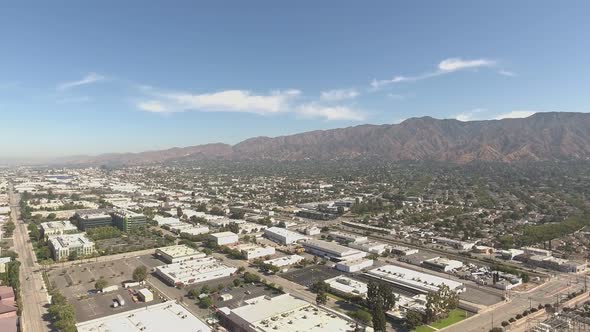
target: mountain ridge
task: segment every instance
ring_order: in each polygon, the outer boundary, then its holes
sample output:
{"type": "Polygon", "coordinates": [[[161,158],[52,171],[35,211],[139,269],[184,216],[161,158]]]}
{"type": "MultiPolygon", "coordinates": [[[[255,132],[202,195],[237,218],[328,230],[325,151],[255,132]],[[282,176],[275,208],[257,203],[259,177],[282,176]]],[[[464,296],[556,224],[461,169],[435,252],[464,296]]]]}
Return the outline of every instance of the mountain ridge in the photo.
{"type": "Polygon", "coordinates": [[[234,145],[215,143],[134,153],[120,153],[61,159],[68,164],[122,164],[131,165],[183,160],[219,159],[226,160],[265,159],[281,161],[312,159],[326,160],[331,159],[377,158],[395,161],[408,160],[430,160],[463,163],[479,160],[509,162],[527,160],[533,161],[567,159],[590,159],[590,113],[548,112],[534,114],[526,118],[494,120],[461,121],[454,119],[437,119],[427,116],[407,119],[398,124],[384,124],[380,125],[366,124],[342,128],[312,131],[275,137],[259,136],[246,139],[234,145]]]}

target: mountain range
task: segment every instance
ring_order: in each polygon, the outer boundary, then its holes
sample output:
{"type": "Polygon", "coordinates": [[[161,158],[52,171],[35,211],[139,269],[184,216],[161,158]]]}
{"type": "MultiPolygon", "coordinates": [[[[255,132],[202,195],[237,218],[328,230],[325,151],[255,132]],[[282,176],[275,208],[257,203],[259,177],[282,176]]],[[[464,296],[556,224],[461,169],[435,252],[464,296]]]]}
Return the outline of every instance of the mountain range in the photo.
{"type": "Polygon", "coordinates": [[[313,131],[292,135],[276,137],[258,137],[247,139],[235,145],[217,143],[137,153],[105,154],[96,156],[78,156],[63,159],[59,162],[70,164],[120,164],[131,165],[156,163],[172,161],[214,159],[237,160],[250,159],[286,161],[308,159],[328,160],[334,159],[377,158],[395,161],[408,160],[430,160],[463,163],[474,161],[497,161],[502,162],[571,159],[590,159],[590,113],[547,112],[535,114],[526,118],[476,121],[461,121],[453,119],[435,119],[431,117],[410,118],[398,124],[374,125],[362,125],[345,128],[313,131]]]}

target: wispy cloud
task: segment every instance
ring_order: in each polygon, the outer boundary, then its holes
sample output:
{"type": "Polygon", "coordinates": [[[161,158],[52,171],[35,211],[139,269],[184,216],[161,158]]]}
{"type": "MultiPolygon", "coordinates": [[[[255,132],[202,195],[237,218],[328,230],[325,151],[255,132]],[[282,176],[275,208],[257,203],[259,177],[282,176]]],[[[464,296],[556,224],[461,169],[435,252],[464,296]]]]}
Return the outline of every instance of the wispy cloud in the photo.
{"type": "Polygon", "coordinates": [[[468,121],[480,120],[485,119],[481,117],[483,113],[487,112],[487,109],[481,108],[477,108],[469,111],[463,112],[456,115],[455,116],[456,119],[463,122],[468,121]]]}
{"type": "Polygon", "coordinates": [[[351,108],[347,106],[329,106],[313,103],[301,105],[295,108],[295,112],[299,115],[306,118],[322,118],[328,120],[344,120],[361,121],[365,119],[365,115],[361,112],[351,108]]]}
{"type": "Polygon", "coordinates": [[[509,77],[513,77],[517,75],[515,73],[511,71],[505,70],[501,69],[503,70],[499,70],[498,73],[501,75],[509,77]]]}
{"type": "Polygon", "coordinates": [[[91,100],[91,98],[86,96],[81,96],[83,97],[69,97],[58,99],[57,102],[59,104],[81,103],[92,101],[91,100]]]}
{"type": "Polygon", "coordinates": [[[463,70],[494,66],[496,62],[492,60],[484,59],[465,60],[461,58],[448,58],[440,62],[437,67],[437,70],[417,75],[407,76],[395,76],[390,79],[384,79],[380,80],[374,79],[371,83],[372,88],[379,88],[386,85],[398,83],[418,81],[451,73],[463,70]]]}
{"type": "Polygon", "coordinates": [[[102,81],[106,78],[105,77],[94,72],[90,72],[80,80],[60,83],[57,87],[57,89],[61,91],[66,90],[80,86],[91,84],[102,81]]]}
{"type": "Polygon", "coordinates": [[[516,110],[511,112],[497,115],[494,119],[498,119],[518,118],[525,118],[530,116],[536,113],[535,111],[523,110],[516,110]]]}
{"type": "Polygon", "coordinates": [[[344,100],[353,99],[359,96],[359,92],[357,90],[353,89],[336,89],[334,90],[322,91],[320,97],[321,100],[326,101],[339,101],[344,100]]]}

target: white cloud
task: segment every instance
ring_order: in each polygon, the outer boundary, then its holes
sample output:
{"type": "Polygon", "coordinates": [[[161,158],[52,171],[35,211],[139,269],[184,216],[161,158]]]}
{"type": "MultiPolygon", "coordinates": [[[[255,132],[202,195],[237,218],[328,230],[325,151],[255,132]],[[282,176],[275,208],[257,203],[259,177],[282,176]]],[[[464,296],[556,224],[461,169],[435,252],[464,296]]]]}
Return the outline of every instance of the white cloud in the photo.
{"type": "Polygon", "coordinates": [[[210,112],[226,112],[249,113],[261,115],[268,115],[286,113],[290,113],[306,118],[322,118],[328,120],[364,120],[364,115],[357,111],[345,106],[331,105],[327,106],[318,101],[305,104],[301,104],[298,100],[301,95],[301,91],[294,89],[273,91],[266,94],[259,94],[246,90],[225,90],[216,92],[199,94],[184,92],[169,92],[151,88],[140,88],[140,91],[150,98],[135,103],[139,110],[154,113],[170,113],[191,111],[210,112]]]}
{"type": "Polygon", "coordinates": [[[457,120],[465,122],[466,121],[482,120],[483,119],[479,116],[488,110],[481,108],[477,108],[472,110],[457,114],[455,117],[457,120]]]}
{"type": "Polygon", "coordinates": [[[499,74],[504,76],[513,77],[517,75],[514,72],[506,70],[501,70],[497,72],[499,73],[499,74]]]}
{"type": "Polygon", "coordinates": [[[152,101],[147,101],[138,103],[138,108],[142,110],[147,112],[158,113],[166,113],[167,111],[165,107],[158,101],[152,101]]]}
{"type": "Polygon", "coordinates": [[[389,93],[388,92],[387,97],[394,100],[403,100],[407,98],[407,96],[401,94],[389,93]]]}
{"type": "Polygon", "coordinates": [[[458,58],[449,58],[439,62],[438,69],[445,72],[451,72],[466,69],[484,67],[489,67],[495,65],[495,61],[485,59],[465,60],[458,58]]]}
{"type": "Polygon", "coordinates": [[[525,118],[530,116],[536,113],[535,111],[521,110],[516,110],[511,112],[502,114],[496,116],[495,119],[500,120],[498,119],[517,118],[525,118]]]}
{"type": "Polygon", "coordinates": [[[353,99],[359,96],[359,92],[354,89],[334,89],[336,90],[322,91],[321,94],[320,99],[326,101],[338,101],[342,100],[353,99]]]}
{"type": "Polygon", "coordinates": [[[85,96],[81,96],[83,97],[70,97],[62,98],[58,100],[57,101],[58,104],[62,104],[79,103],[89,102],[91,99],[92,98],[85,96]]]}
{"type": "Polygon", "coordinates": [[[275,91],[268,94],[255,94],[246,90],[225,90],[217,92],[201,94],[195,94],[184,92],[159,92],[155,94],[160,100],[152,100],[138,104],[139,108],[152,112],[158,112],[162,113],[169,112],[197,111],[218,112],[240,112],[245,113],[268,114],[278,113],[287,110],[289,101],[296,97],[301,93],[297,90],[275,91]]]}
{"type": "Polygon", "coordinates": [[[330,106],[320,105],[315,103],[311,103],[298,106],[295,110],[295,112],[303,117],[308,118],[323,118],[327,120],[347,120],[360,121],[365,119],[365,115],[360,112],[345,106],[330,106]]]}
{"type": "Polygon", "coordinates": [[[95,83],[101,81],[105,79],[105,77],[94,72],[91,72],[81,79],[82,80],[61,83],[57,87],[58,90],[65,90],[76,87],[89,84],[95,83]]]}
{"type": "Polygon", "coordinates": [[[410,76],[394,76],[393,78],[381,80],[374,79],[370,84],[373,88],[379,88],[386,85],[397,83],[410,82],[422,80],[459,71],[469,69],[475,69],[483,67],[490,67],[495,65],[496,61],[485,59],[481,59],[465,60],[461,58],[449,58],[441,61],[438,65],[436,71],[429,72],[418,75],[410,76]]]}

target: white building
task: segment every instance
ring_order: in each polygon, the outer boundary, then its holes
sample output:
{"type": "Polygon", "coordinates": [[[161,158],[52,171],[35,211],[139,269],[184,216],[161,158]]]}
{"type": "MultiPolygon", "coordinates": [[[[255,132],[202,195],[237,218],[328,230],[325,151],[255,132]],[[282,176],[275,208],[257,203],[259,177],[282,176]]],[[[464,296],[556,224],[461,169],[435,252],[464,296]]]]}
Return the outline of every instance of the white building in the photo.
{"type": "Polygon", "coordinates": [[[64,259],[67,259],[71,252],[75,252],[79,258],[94,253],[95,245],[86,235],[85,233],[80,233],[76,234],[49,235],[48,240],[49,246],[53,254],[54,261],[60,261],[64,259]]]}
{"type": "Polygon", "coordinates": [[[266,229],[265,230],[265,235],[271,240],[284,245],[293,244],[303,240],[308,239],[307,237],[296,232],[291,231],[284,228],[276,227],[271,227],[266,229]]]}
{"type": "Polygon", "coordinates": [[[209,233],[209,227],[204,225],[195,225],[188,223],[182,223],[178,224],[170,225],[170,231],[174,232],[176,234],[180,234],[184,233],[194,235],[205,234],[209,233]]]}
{"type": "Polygon", "coordinates": [[[290,256],[286,256],[268,260],[264,261],[265,264],[269,264],[278,267],[282,267],[291,265],[296,264],[303,260],[305,258],[304,257],[297,255],[288,255],[290,256]]]}
{"type": "Polygon", "coordinates": [[[272,332],[276,331],[287,332],[297,332],[301,331],[312,332],[341,332],[354,331],[356,325],[336,312],[333,312],[287,294],[283,294],[275,297],[263,296],[245,301],[247,305],[234,309],[224,307],[219,309],[222,324],[229,330],[233,332],[272,332]]]}
{"type": "Polygon", "coordinates": [[[149,302],[153,301],[154,297],[153,298],[153,293],[146,288],[144,288],[137,291],[137,294],[139,298],[142,302],[149,302]]]}
{"type": "Polygon", "coordinates": [[[108,316],[76,324],[77,332],[117,332],[158,331],[168,331],[172,326],[175,332],[211,332],[211,328],[192,314],[182,306],[172,301],[168,301],[129,311],[120,312],[113,315],[108,316]]]}
{"type": "Polygon", "coordinates": [[[525,254],[533,255],[538,256],[543,256],[547,257],[552,256],[552,251],[543,249],[531,247],[524,247],[522,248],[525,254]]]}
{"type": "Polygon", "coordinates": [[[230,276],[238,270],[233,267],[229,267],[221,263],[213,257],[206,257],[197,259],[156,267],[156,273],[173,286],[183,286],[230,276]]]}
{"type": "Polygon", "coordinates": [[[175,245],[166,247],[158,248],[155,252],[158,257],[165,262],[170,264],[190,260],[202,258],[206,257],[206,254],[202,253],[195,249],[185,245],[175,245]]]}
{"type": "Polygon", "coordinates": [[[170,226],[183,223],[177,218],[171,217],[166,217],[158,215],[157,214],[154,218],[154,221],[160,226],[168,225],[170,226]]]}
{"type": "Polygon", "coordinates": [[[380,255],[390,248],[391,247],[387,244],[381,242],[375,241],[364,241],[366,242],[354,243],[349,243],[348,245],[349,247],[364,251],[370,253],[372,253],[380,255]]]}
{"type": "Polygon", "coordinates": [[[321,231],[318,227],[314,226],[306,227],[304,231],[306,235],[311,235],[309,236],[317,235],[321,233],[321,231]]]}
{"type": "Polygon", "coordinates": [[[391,253],[396,255],[405,256],[415,254],[419,252],[419,250],[417,249],[407,247],[398,245],[392,245],[390,248],[391,253]]]}
{"type": "Polygon", "coordinates": [[[275,248],[270,246],[263,247],[258,245],[252,244],[242,244],[235,247],[244,255],[244,257],[248,260],[254,259],[262,257],[271,256],[275,254],[275,248]]]}
{"type": "Polygon", "coordinates": [[[305,249],[305,251],[318,256],[335,261],[353,260],[357,260],[365,257],[368,253],[360,251],[356,249],[350,248],[340,245],[336,243],[319,240],[309,240],[302,244],[305,249]]]}
{"type": "Polygon", "coordinates": [[[517,256],[524,254],[524,251],[519,249],[506,249],[508,250],[503,250],[500,252],[502,257],[505,259],[512,260],[517,256]]]}
{"type": "Polygon", "coordinates": [[[404,288],[423,293],[434,292],[438,290],[443,284],[447,285],[450,289],[460,293],[465,290],[464,284],[449,279],[436,276],[393,265],[385,265],[365,272],[364,274],[370,277],[390,283],[398,287],[404,288]]]}
{"type": "Polygon", "coordinates": [[[370,267],[373,266],[373,260],[361,258],[362,259],[354,260],[350,260],[338,262],[335,267],[337,270],[350,273],[357,272],[370,267]]]}
{"type": "Polygon", "coordinates": [[[425,260],[422,263],[423,266],[430,269],[442,272],[447,272],[458,269],[463,267],[463,263],[460,261],[439,257],[429,259],[425,260]]]}
{"type": "Polygon", "coordinates": [[[365,236],[349,233],[337,231],[333,231],[328,234],[333,237],[336,241],[346,243],[359,243],[364,242],[368,240],[369,239],[365,236]]]}
{"type": "Polygon", "coordinates": [[[443,237],[434,237],[431,239],[437,243],[440,243],[454,248],[460,250],[471,250],[475,245],[475,243],[462,241],[460,240],[451,239],[443,237]]]}
{"type": "Polygon", "coordinates": [[[366,283],[355,280],[345,276],[339,276],[329,279],[323,281],[330,286],[330,290],[335,292],[341,294],[349,296],[359,296],[366,299],[368,288],[366,283]]]}
{"type": "Polygon", "coordinates": [[[219,232],[221,233],[216,233],[210,234],[210,237],[214,240],[216,244],[220,246],[225,245],[235,244],[239,242],[239,238],[238,235],[232,232],[219,232]]]}
{"type": "Polygon", "coordinates": [[[77,232],[79,229],[68,220],[63,220],[61,221],[55,221],[45,222],[40,224],[41,229],[44,236],[77,232]]]}

